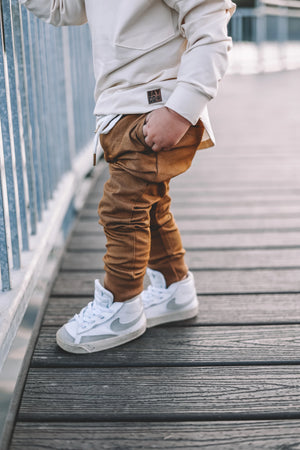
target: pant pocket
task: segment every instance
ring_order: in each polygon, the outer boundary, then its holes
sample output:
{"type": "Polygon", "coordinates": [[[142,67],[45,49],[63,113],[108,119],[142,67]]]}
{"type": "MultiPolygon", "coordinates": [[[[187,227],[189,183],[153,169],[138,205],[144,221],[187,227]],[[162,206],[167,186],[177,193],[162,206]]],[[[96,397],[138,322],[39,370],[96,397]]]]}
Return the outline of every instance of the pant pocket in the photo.
{"type": "Polygon", "coordinates": [[[200,120],[195,126],[191,126],[181,140],[172,149],[165,151],[161,151],[157,153],[158,159],[157,161],[158,169],[157,177],[155,181],[160,182],[168,180],[186,171],[191,166],[193,159],[202,139],[204,128],[200,120]]]}
{"type": "Polygon", "coordinates": [[[157,175],[157,155],[146,144],[144,138],[142,129],[145,121],[146,114],[138,115],[127,115],[123,117],[107,135],[101,135],[101,144],[103,148],[106,161],[110,163],[116,164],[121,168],[136,177],[149,181],[153,181],[157,175]]]}
{"type": "Polygon", "coordinates": [[[131,129],[129,133],[130,134],[130,138],[132,141],[137,143],[137,145],[141,144],[141,151],[145,153],[148,153],[153,150],[146,144],[145,139],[143,132],[143,127],[145,123],[146,115],[147,114],[141,114],[137,120],[133,123],[133,127],[131,129]]]}

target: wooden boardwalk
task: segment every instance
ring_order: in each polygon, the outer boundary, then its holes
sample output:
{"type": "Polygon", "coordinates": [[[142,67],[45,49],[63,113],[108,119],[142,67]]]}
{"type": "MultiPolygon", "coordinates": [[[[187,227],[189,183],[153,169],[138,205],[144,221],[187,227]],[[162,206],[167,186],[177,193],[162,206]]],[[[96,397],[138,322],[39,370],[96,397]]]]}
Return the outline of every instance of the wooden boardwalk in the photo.
{"type": "Polygon", "coordinates": [[[246,76],[229,76],[222,83],[219,96],[211,105],[211,114],[218,142],[214,150],[199,152],[190,171],[172,182],[173,211],[181,230],[189,264],[195,275],[200,305],[199,315],[196,319],[150,329],[139,339],[121,347],[98,353],[78,356],[65,353],[55,345],[56,329],[90,300],[95,278],[103,276],[104,235],[97,222],[96,209],[105,176],[98,182],[80,216],[65,254],[60,272],[55,283],[33,355],[12,438],[10,450],[51,449],[130,449],[220,449],[225,450],[248,449],[300,449],[300,168],[299,71],[287,73],[246,76]]]}

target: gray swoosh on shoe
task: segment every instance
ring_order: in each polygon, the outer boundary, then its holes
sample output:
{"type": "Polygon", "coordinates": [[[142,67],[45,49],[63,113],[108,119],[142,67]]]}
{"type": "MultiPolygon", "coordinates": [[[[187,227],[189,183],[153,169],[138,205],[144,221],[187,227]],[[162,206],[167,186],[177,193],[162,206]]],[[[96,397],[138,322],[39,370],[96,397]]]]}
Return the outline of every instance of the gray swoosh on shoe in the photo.
{"type": "Polygon", "coordinates": [[[110,327],[113,332],[118,332],[123,331],[131,327],[137,323],[138,323],[142,316],[143,316],[144,312],[140,312],[142,313],[134,320],[130,322],[125,323],[121,323],[120,320],[120,318],[115,319],[111,324],[110,327]]]}
{"type": "Polygon", "coordinates": [[[187,301],[183,303],[178,304],[177,302],[176,304],[176,300],[177,299],[173,298],[167,303],[167,309],[172,310],[177,310],[181,309],[189,304],[193,302],[194,298],[194,296],[187,301]]]}

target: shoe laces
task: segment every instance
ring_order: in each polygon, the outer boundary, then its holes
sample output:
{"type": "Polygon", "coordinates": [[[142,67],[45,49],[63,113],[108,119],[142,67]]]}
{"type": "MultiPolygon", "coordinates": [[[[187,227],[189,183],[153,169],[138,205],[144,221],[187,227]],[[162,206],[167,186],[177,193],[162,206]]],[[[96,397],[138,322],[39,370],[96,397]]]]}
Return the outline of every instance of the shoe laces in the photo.
{"type": "Polygon", "coordinates": [[[111,309],[108,304],[104,303],[100,303],[100,302],[94,299],[94,300],[88,303],[88,305],[81,310],[80,313],[75,315],[74,318],[78,325],[83,328],[88,325],[94,322],[99,321],[103,321],[108,318],[111,314],[111,309]]]}
{"type": "Polygon", "coordinates": [[[149,306],[151,304],[155,303],[159,303],[164,300],[168,295],[168,290],[164,288],[160,288],[149,285],[147,289],[148,290],[143,291],[142,295],[142,299],[144,303],[145,306],[149,306]]]}
{"type": "Polygon", "coordinates": [[[75,314],[69,322],[75,321],[76,323],[75,340],[75,344],[79,344],[81,338],[81,334],[85,332],[89,328],[93,326],[96,322],[99,323],[104,322],[108,317],[110,310],[109,305],[100,303],[94,299],[93,301],[89,302],[87,306],[82,309],[79,314],[75,314]]]}

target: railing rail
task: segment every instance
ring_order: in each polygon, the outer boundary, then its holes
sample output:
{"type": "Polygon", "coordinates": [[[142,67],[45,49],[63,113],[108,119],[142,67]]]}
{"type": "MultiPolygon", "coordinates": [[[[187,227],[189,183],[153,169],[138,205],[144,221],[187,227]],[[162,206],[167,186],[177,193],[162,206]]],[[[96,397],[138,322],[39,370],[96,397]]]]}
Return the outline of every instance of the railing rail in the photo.
{"type": "Polygon", "coordinates": [[[260,4],[262,5],[273,6],[278,6],[286,8],[293,8],[300,9],[300,1],[298,0],[260,0],[260,4]]]}

